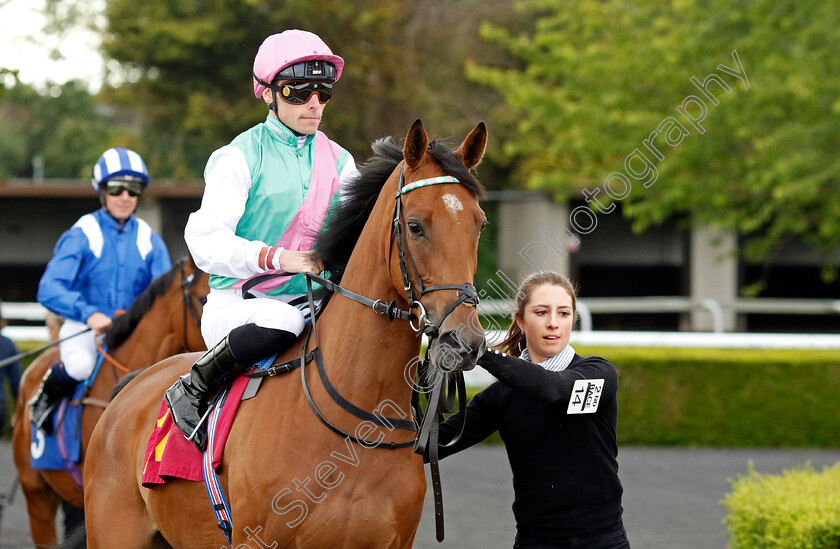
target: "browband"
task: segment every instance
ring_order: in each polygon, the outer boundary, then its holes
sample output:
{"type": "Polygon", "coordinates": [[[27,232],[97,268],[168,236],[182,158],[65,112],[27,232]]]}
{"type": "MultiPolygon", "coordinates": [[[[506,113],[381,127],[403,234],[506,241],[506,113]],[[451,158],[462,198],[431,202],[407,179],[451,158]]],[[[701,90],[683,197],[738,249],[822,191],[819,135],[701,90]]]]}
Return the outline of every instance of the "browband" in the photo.
{"type": "Polygon", "coordinates": [[[404,195],[408,192],[419,188],[437,184],[448,183],[459,183],[458,179],[452,176],[439,176],[436,177],[418,180],[408,184],[402,187],[400,194],[404,195]]]}

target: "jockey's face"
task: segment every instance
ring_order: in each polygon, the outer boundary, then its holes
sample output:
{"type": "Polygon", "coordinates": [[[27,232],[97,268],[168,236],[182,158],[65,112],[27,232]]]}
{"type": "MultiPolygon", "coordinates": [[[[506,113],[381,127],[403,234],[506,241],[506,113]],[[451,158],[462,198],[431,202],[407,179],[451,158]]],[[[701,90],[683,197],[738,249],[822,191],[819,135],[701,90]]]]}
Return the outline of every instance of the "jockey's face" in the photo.
{"type": "MultiPolygon", "coordinates": [[[[292,130],[305,135],[314,134],[319,127],[326,103],[321,103],[317,93],[313,93],[305,102],[298,104],[289,103],[278,97],[276,103],[277,107],[276,116],[282,123],[292,130]]],[[[266,104],[271,104],[274,100],[273,93],[271,89],[266,89],[263,93],[263,98],[266,104]]]]}
{"type": "Polygon", "coordinates": [[[109,214],[117,220],[123,222],[129,218],[137,208],[139,196],[130,196],[128,190],[124,190],[120,195],[113,196],[101,190],[100,195],[104,197],[105,202],[104,205],[109,214]]]}

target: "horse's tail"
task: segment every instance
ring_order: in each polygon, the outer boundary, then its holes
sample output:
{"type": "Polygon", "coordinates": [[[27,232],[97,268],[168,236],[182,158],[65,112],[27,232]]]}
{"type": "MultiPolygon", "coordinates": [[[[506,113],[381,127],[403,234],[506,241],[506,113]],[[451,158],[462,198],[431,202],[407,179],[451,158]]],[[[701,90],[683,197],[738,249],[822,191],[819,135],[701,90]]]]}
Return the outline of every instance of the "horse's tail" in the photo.
{"type": "Polygon", "coordinates": [[[121,378],[111,390],[110,400],[113,400],[119,392],[125,388],[134,378],[145,370],[145,369],[134,370],[130,372],[121,378]]]}
{"type": "Polygon", "coordinates": [[[58,548],[59,549],[86,549],[86,534],[85,523],[82,522],[68,534],[58,548]]]}

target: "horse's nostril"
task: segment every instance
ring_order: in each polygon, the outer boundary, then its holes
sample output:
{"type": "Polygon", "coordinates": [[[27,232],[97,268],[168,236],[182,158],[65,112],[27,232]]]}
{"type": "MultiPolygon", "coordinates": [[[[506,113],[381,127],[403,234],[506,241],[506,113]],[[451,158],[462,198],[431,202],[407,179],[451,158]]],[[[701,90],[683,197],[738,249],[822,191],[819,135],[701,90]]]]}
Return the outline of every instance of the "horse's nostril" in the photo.
{"type": "Polygon", "coordinates": [[[467,341],[463,339],[455,332],[448,332],[441,335],[430,350],[432,362],[439,369],[445,371],[460,371],[472,369],[478,356],[483,352],[485,343],[483,339],[475,341],[467,341]]]}

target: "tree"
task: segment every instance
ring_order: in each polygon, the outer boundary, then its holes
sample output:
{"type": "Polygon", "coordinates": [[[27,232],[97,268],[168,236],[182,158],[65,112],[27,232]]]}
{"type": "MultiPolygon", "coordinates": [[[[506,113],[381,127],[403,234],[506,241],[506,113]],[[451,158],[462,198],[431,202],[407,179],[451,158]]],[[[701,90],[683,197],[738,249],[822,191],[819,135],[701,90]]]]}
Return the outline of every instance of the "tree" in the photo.
{"type": "Polygon", "coordinates": [[[64,178],[89,177],[94,163],[116,133],[107,120],[99,111],[94,98],[77,82],[50,86],[50,94],[41,95],[32,87],[21,83],[15,79],[15,83],[10,87],[0,86],[0,171],[0,178],[19,177],[32,177],[32,159],[39,156],[44,162],[44,176],[48,178],[64,178]]]}
{"type": "MultiPolygon", "coordinates": [[[[86,22],[102,34],[102,52],[109,61],[108,84],[99,95],[99,101],[118,110],[121,127],[143,140],[138,148],[157,177],[198,179],[211,152],[266,116],[266,106],[251,93],[250,71],[256,51],[264,37],[287,28],[302,28],[318,33],[347,64],[325,117],[323,129],[361,162],[370,155],[370,142],[387,135],[402,136],[417,117],[441,137],[462,137],[481,120],[487,120],[491,135],[490,150],[497,145],[495,123],[489,119],[490,106],[498,101],[498,94],[489,88],[476,86],[465,77],[465,61],[486,62],[507,58],[505,51],[482,44],[478,30],[481,20],[515,22],[509,0],[429,0],[422,3],[397,0],[288,0],[280,3],[255,0],[196,0],[192,2],[105,0],[103,11],[87,0],[48,0],[46,13],[53,31],[60,33],[86,22]]],[[[505,186],[507,166],[502,156],[489,154],[479,171],[488,187],[505,186]]],[[[492,276],[494,261],[483,260],[478,280],[492,276]]],[[[492,256],[492,240],[482,240],[482,255],[492,256]]]]}
{"type": "Polygon", "coordinates": [[[527,32],[512,31],[498,25],[485,25],[481,32],[488,41],[503,46],[521,62],[516,68],[474,64],[469,71],[471,78],[500,92],[513,123],[505,135],[504,152],[517,162],[516,178],[527,188],[553,190],[559,197],[584,196],[593,212],[577,220],[580,232],[585,232],[619,200],[639,231],[673,216],[684,216],[692,222],[740,233],[747,258],[757,260],[791,241],[802,241],[827,255],[840,247],[840,160],[837,153],[840,82],[832,76],[840,73],[840,34],[836,33],[840,14],[830,3],[803,3],[792,0],[682,0],[665,4],[585,0],[572,3],[559,0],[520,0],[516,7],[534,18],[535,26],[527,32]]]}
{"type": "Polygon", "coordinates": [[[250,73],[254,55],[265,37],[286,28],[303,28],[318,33],[348,64],[325,116],[324,130],[361,160],[369,156],[371,140],[388,135],[403,135],[415,118],[423,118],[427,128],[438,128],[443,136],[462,135],[487,116],[488,105],[498,98],[494,91],[471,84],[464,74],[464,60],[487,61],[500,53],[481,45],[477,27],[482,19],[502,21],[511,10],[508,0],[430,0],[421,4],[391,0],[348,0],[342,3],[323,0],[289,0],[281,3],[247,0],[202,0],[190,2],[107,0],[101,15],[83,0],[49,0],[48,9],[54,14],[52,27],[57,33],[83,21],[98,27],[103,37],[102,49],[111,71],[100,100],[120,107],[142,131],[151,163],[169,177],[199,177],[209,153],[266,116],[265,105],[251,94],[250,73]]]}

